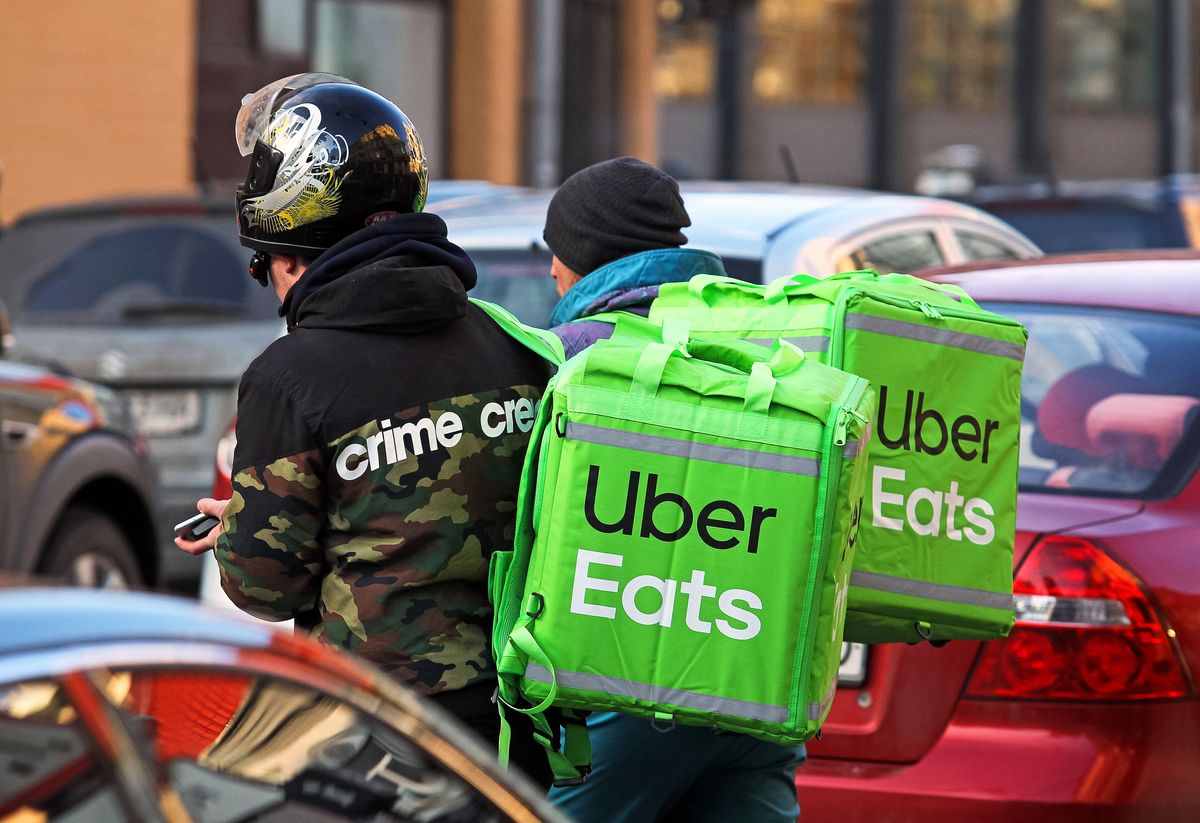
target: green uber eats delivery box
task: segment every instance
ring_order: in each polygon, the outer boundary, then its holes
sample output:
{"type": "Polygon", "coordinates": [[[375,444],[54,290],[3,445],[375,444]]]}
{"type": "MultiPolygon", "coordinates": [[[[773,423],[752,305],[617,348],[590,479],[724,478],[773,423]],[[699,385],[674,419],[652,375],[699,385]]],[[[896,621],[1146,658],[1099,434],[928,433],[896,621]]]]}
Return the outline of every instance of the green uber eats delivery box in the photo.
{"type": "Polygon", "coordinates": [[[662,287],[650,313],[657,323],[683,318],[695,335],[714,338],[738,337],[765,344],[785,338],[824,362],[869,379],[877,395],[861,537],[854,562],[845,631],[846,640],[869,643],[904,641],[996,638],[1007,635],[1012,625],[1012,564],[1017,484],[1021,375],[1027,332],[1019,323],[979,307],[962,289],[905,275],[855,271],[822,280],[800,275],[760,285],[706,275],[662,287]]]}
{"type": "Polygon", "coordinates": [[[672,342],[649,342],[625,335],[618,332],[569,360],[550,383],[534,424],[521,489],[514,551],[493,556],[490,585],[496,609],[494,637],[501,705],[535,715],[548,708],[619,711],[661,720],[726,729],[785,744],[798,744],[816,734],[832,700],[839,663],[844,606],[859,520],[865,471],[858,440],[867,435],[874,394],[865,380],[821,364],[788,344],[769,350],[739,341],[712,343],[687,339],[686,332],[659,332],[672,342]]]}

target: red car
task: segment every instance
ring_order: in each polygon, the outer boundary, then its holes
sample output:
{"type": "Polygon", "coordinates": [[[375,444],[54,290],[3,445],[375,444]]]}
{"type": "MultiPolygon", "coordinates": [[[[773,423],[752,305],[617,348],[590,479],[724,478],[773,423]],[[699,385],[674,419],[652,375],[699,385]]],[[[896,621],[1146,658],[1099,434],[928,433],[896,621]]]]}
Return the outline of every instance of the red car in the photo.
{"type": "MultiPolygon", "coordinates": [[[[809,744],[810,759],[796,773],[803,820],[808,821],[1131,821],[1200,821],[1200,708],[1194,676],[1200,669],[1200,386],[1200,257],[1192,252],[1161,252],[982,263],[942,270],[930,277],[960,284],[984,304],[1025,322],[1031,333],[1024,374],[1022,467],[1014,584],[1018,624],[1007,640],[984,644],[959,640],[942,647],[886,645],[848,648],[843,665],[842,686],[820,739],[809,744]]],[[[216,497],[228,497],[233,427],[219,449],[216,497]]],[[[208,561],[210,601],[221,602],[214,565],[208,561]]]]}
{"type": "Polygon", "coordinates": [[[981,304],[1024,322],[1030,333],[1023,381],[1021,458],[1014,583],[1015,626],[1007,640],[951,643],[942,648],[896,644],[869,646],[863,685],[839,690],[820,740],[809,744],[810,759],[796,773],[803,819],[811,821],[1174,821],[1200,821],[1200,706],[1195,675],[1200,672],[1200,282],[1200,257],[1189,251],[1061,257],[944,268],[921,275],[963,286],[981,304]]]}

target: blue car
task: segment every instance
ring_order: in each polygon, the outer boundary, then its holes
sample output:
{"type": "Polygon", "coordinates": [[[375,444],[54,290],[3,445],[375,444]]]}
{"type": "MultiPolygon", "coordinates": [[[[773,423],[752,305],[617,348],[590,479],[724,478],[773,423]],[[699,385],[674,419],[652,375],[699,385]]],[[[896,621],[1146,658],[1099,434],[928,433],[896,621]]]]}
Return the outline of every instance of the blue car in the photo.
{"type": "Polygon", "coordinates": [[[972,203],[1020,230],[1048,254],[1099,251],[1174,248],[1195,248],[1200,246],[1200,176],[1176,175],[1157,180],[1062,181],[1051,183],[983,187],[969,199],[972,203]]]}

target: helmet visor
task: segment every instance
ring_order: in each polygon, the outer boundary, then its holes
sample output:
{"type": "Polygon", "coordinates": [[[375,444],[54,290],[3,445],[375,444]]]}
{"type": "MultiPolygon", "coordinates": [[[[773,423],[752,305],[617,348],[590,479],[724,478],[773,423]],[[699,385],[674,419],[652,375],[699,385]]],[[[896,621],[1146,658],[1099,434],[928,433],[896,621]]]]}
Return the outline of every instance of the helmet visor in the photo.
{"type": "Polygon", "coordinates": [[[345,77],[327,73],[302,73],[279,79],[243,97],[235,123],[235,137],[241,156],[248,156],[253,152],[257,141],[265,138],[271,117],[281,96],[288,96],[304,89],[323,83],[354,83],[345,77]]]}

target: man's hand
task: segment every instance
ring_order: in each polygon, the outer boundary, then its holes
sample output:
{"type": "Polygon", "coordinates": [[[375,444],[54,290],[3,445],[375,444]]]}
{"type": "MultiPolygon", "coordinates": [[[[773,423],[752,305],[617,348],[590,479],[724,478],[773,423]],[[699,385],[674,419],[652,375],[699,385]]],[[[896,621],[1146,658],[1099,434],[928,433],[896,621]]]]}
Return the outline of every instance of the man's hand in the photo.
{"type": "MultiPolygon", "coordinates": [[[[187,541],[177,536],[174,541],[180,549],[192,555],[199,555],[213,548],[217,539],[223,530],[223,525],[219,524],[201,539],[196,541],[187,541]]],[[[200,513],[206,514],[220,519],[230,500],[218,500],[211,498],[202,498],[197,503],[197,508],[200,513]]]]}

